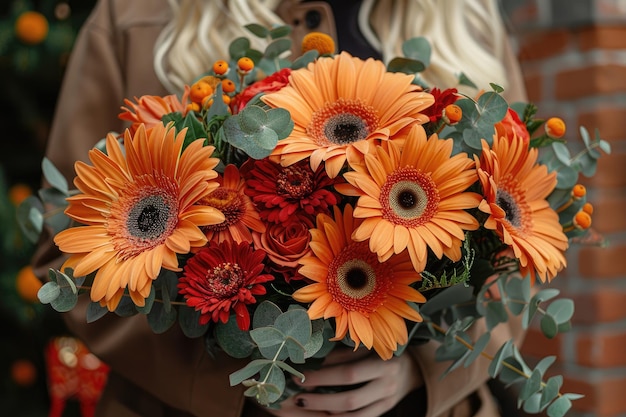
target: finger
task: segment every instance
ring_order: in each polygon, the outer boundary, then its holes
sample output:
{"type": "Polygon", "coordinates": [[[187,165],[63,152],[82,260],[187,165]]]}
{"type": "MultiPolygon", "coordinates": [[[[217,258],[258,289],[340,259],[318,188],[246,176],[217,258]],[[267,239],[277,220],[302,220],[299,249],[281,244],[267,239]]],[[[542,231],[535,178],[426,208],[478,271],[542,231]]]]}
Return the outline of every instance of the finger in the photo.
{"type": "Polygon", "coordinates": [[[376,357],[367,357],[357,362],[352,362],[330,366],[326,366],[318,370],[305,372],[305,378],[304,382],[296,381],[300,386],[307,387],[346,385],[352,385],[370,381],[381,376],[387,366],[383,366],[384,362],[376,357]]]}
{"type": "Polygon", "coordinates": [[[365,347],[360,347],[355,352],[353,348],[345,347],[338,347],[333,350],[324,360],[324,365],[334,365],[334,364],[350,362],[359,360],[373,353],[365,347]]]}

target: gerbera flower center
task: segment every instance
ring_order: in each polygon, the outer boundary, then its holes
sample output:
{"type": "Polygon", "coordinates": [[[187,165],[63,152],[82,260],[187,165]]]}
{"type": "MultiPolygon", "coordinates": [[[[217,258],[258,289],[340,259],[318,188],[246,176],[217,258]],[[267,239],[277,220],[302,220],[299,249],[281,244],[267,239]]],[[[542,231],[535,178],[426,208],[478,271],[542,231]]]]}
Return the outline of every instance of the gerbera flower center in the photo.
{"type": "Polygon", "coordinates": [[[225,221],[219,224],[210,225],[205,228],[216,231],[221,231],[226,229],[231,225],[239,222],[245,213],[245,204],[237,190],[230,189],[221,187],[212,192],[209,196],[204,199],[202,203],[220,210],[225,215],[225,221]]]}
{"type": "Polygon", "coordinates": [[[416,227],[429,221],[436,212],[440,198],[437,188],[431,177],[411,167],[404,167],[397,170],[389,176],[381,188],[380,199],[382,210],[383,218],[393,223],[402,225],[406,227],[416,227]]]}
{"type": "Polygon", "coordinates": [[[344,145],[366,139],[370,134],[377,129],[379,122],[377,114],[375,110],[372,106],[364,104],[359,100],[351,100],[340,97],[337,101],[327,104],[322,108],[313,113],[311,120],[307,128],[307,133],[319,146],[327,146],[331,144],[340,145],[344,145]]]}
{"type": "Polygon", "coordinates": [[[358,311],[366,315],[374,311],[383,304],[390,287],[393,274],[388,265],[379,262],[375,253],[370,252],[367,242],[356,242],[347,246],[330,264],[328,270],[328,289],[333,298],[337,302],[345,309],[351,311],[358,311]]]}
{"type": "Polygon", "coordinates": [[[531,220],[530,209],[527,205],[524,198],[524,193],[519,188],[519,184],[510,176],[501,180],[496,195],[496,203],[505,213],[506,220],[515,228],[522,232],[528,230],[533,226],[527,223],[531,220]]]}
{"type": "Polygon", "coordinates": [[[240,266],[229,262],[225,262],[218,265],[207,271],[206,279],[208,289],[219,299],[224,299],[229,298],[237,294],[245,281],[244,272],[240,266]]]}
{"type": "Polygon", "coordinates": [[[296,165],[285,167],[277,177],[277,193],[281,195],[285,195],[292,198],[298,199],[310,195],[314,188],[314,182],[312,176],[312,171],[308,170],[296,165]]]}
{"type": "Polygon", "coordinates": [[[146,250],[151,249],[164,243],[167,238],[173,231],[178,223],[178,211],[177,186],[164,178],[155,177],[160,186],[151,185],[142,185],[140,178],[128,188],[125,194],[121,195],[117,204],[112,207],[109,219],[109,228],[114,236],[113,244],[121,259],[131,258],[146,250]]]}

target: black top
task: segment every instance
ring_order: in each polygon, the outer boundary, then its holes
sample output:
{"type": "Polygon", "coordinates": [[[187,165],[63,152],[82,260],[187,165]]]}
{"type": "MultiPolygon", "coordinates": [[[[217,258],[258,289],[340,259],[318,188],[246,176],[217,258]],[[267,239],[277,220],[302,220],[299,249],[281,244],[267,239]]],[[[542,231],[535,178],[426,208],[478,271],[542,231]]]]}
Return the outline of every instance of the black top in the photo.
{"type": "MultiPolygon", "coordinates": [[[[331,6],[335,20],[337,33],[338,49],[341,51],[346,51],[357,57],[364,59],[371,57],[381,59],[381,54],[372,47],[364,37],[358,26],[358,14],[361,4],[361,0],[323,0],[331,6]]],[[[311,11],[306,14],[305,23],[309,29],[313,29],[319,24],[320,14],[314,11],[311,11]]]]}

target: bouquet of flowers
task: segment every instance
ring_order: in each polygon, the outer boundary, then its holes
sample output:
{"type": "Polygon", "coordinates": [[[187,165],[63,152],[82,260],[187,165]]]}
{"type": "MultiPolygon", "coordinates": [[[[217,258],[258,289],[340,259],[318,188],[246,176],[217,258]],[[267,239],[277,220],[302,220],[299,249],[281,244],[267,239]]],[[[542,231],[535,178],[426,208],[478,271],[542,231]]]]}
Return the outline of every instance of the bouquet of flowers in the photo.
{"type": "Polygon", "coordinates": [[[489,375],[520,386],[520,403],[526,411],[564,415],[577,395],[560,393],[561,379],[553,377],[544,382],[544,373],[555,358],[546,358],[531,369],[510,340],[493,357],[484,352],[492,329],[513,315],[522,315],[525,327],[539,314],[543,331],[549,338],[567,329],[574,309],[571,300],[557,299],[557,289],[540,289],[566,267],[565,253],[570,243],[588,234],[592,210],[577,176],[593,174],[600,151],[610,152],[608,143],[582,129],[578,153],[573,158],[564,139],[565,127],[561,119],[539,120],[533,104],[506,102],[498,85],[476,97],[424,85],[419,74],[430,62],[429,43],[419,37],[403,43],[404,55],[387,64],[334,52],[334,44],[322,33],[305,38],[302,56],[291,62],[283,57],[290,48],[289,27],[267,28],[249,24],[250,33],[271,40],[265,51],[253,50],[247,37],[232,42],[229,60],[219,61],[180,96],[145,96],[126,101],[120,117],[132,124],[122,135],[111,133],[89,153],[90,163],[76,162],[75,192],[47,159],[42,168],[51,187],[39,193],[46,207],[56,204],[66,212],[45,215],[42,202],[32,198],[19,210],[25,230],[35,238],[45,224],[56,232],[55,243],[69,256],[60,270],[50,270],[50,281],[40,289],[39,298],[61,312],[74,308],[79,292],[89,292],[88,322],[111,312],[124,316],[143,313],[157,334],[177,323],[188,337],[205,338],[208,350],[219,349],[236,358],[249,359],[244,367],[230,376],[231,385],[245,384],[247,395],[266,405],[276,405],[292,391],[286,373],[300,378],[305,367],[316,366],[337,344],[374,349],[383,360],[402,353],[408,345],[434,339],[441,341],[437,359],[453,361],[449,369],[468,365],[481,355],[492,359],[489,375]],[[487,332],[475,341],[465,331],[478,319],[485,319],[487,332]]]}

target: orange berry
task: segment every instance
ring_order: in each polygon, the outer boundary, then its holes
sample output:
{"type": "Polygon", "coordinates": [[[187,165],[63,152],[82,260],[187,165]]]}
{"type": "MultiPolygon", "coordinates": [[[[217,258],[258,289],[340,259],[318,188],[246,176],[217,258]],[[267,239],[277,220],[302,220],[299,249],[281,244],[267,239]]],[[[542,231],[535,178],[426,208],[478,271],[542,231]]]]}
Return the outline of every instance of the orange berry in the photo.
{"type": "Polygon", "coordinates": [[[223,75],[227,73],[229,69],[229,66],[227,62],[223,60],[217,60],[213,65],[213,72],[217,75],[223,75]]]}
{"type": "Polygon", "coordinates": [[[245,73],[250,72],[254,67],[254,62],[248,57],[242,57],[237,61],[237,65],[239,70],[245,73]]]}
{"type": "Polygon", "coordinates": [[[442,114],[442,117],[445,123],[451,126],[457,124],[461,120],[462,116],[462,110],[459,106],[454,104],[450,104],[445,107],[442,114]]]}
{"type": "Polygon", "coordinates": [[[232,80],[228,79],[224,79],[223,81],[222,79],[222,88],[223,92],[227,93],[231,93],[235,91],[236,87],[235,83],[232,80]]]}
{"type": "Polygon", "coordinates": [[[17,18],[14,29],[16,37],[26,44],[35,45],[44,41],[48,34],[49,28],[48,21],[44,15],[35,11],[28,11],[23,13],[17,18]]]}
{"type": "Polygon", "coordinates": [[[229,105],[231,101],[231,97],[225,94],[223,94],[222,97],[223,100],[226,105],[229,105]]]}
{"type": "Polygon", "coordinates": [[[320,32],[312,32],[305,35],[302,41],[301,48],[303,54],[309,51],[314,50],[318,51],[320,55],[327,55],[335,53],[335,43],[332,37],[327,34],[320,32]]]}
{"type": "Polygon", "coordinates": [[[37,371],[35,365],[31,361],[24,359],[19,359],[12,363],[11,368],[11,377],[15,383],[19,386],[25,387],[33,385],[36,380],[37,375],[37,371]]]}
{"type": "Polygon", "coordinates": [[[201,105],[203,109],[209,108],[213,103],[213,95],[208,95],[210,96],[206,96],[202,101],[201,105]]]}
{"type": "Polygon", "coordinates": [[[576,228],[584,230],[589,228],[591,226],[592,220],[590,214],[584,211],[580,211],[574,216],[573,223],[576,228]]]}
{"type": "Polygon", "coordinates": [[[205,97],[209,96],[213,93],[213,89],[209,83],[201,80],[195,83],[191,86],[189,97],[195,103],[201,103],[205,97]]]}
{"type": "Polygon", "coordinates": [[[580,184],[577,184],[573,187],[572,192],[572,196],[577,199],[584,197],[586,194],[586,189],[584,185],[580,184]]]}
{"type": "Polygon", "coordinates": [[[582,210],[590,215],[592,215],[594,210],[594,208],[592,204],[587,202],[582,206],[582,210]]]}
{"type": "Polygon", "coordinates": [[[37,294],[43,284],[35,275],[31,266],[27,265],[20,269],[16,278],[16,286],[17,292],[22,299],[30,303],[34,303],[39,301],[37,294]]]}
{"type": "Polygon", "coordinates": [[[556,139],[563,137],[566,131],[566,127],[564,121],[557,117],[553,117],[548,119],[545,125],[545,131],[548,137],[556,139]]]}
{"type": "Polygon", "coordinates": [[[24,184],[16,184],[9,189],[8,193],[10,201],[16,206],[20,204],[28,197],[32,195],[32,189],[28,185],[24,184]]]}
{"type": "Polygon", "coordinates": [[[200,112],[201,108],[199,103],[192,102],[187,105],[186,110],[188,112],[192,111],[196,112],[200,112]]]}

